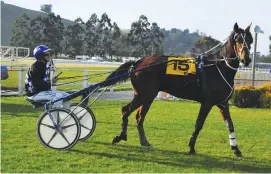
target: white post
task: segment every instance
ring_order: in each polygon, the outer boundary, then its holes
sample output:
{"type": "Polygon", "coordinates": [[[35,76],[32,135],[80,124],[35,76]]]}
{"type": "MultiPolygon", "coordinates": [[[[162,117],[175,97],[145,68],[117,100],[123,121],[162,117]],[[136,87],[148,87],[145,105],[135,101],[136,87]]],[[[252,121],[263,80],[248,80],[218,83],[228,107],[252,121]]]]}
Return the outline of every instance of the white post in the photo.
{"type": "Polygon", "coordinates": [[[256,56],[257,44],[257,32],[255,32],[255,36],[254,47],[253,57],[252,68],[252,86],[254,86],[255,74],[255,60],[256,56]]]}
{"type": "Polygon", "coordinates": [[[84,72],[84,76],[83,87],[86,88],[88,87],[88,71],[87,68],[84,72]]]}
{"type": "Polygon", "coordinates": [[[112,85],[110,89],[110,92],[114,92],[114,85],[112,85]]]}
{"type": "Polygon", "coordinates": [[[18,80],[19,78],[18,85],[18,96],[22,96],[23,95],[24,85],[24,70],[22,66],[20,66],[19,69],[19,76],[18,80]]]}

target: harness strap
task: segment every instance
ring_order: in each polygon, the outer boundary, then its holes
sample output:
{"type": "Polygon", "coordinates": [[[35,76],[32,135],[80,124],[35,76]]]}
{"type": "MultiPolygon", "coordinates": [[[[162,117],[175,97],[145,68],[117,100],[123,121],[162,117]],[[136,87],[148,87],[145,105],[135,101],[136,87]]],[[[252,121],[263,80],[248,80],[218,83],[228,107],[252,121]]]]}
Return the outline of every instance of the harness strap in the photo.
{"type": "Polygon", "coordinates": [[[229,94],[225,99],[226,100],[224,100],[218,105],[224,106],[222,107],[226,107],[222,104],[224,104],[224,102],[226,102],[232,94],[234,89],[234,85],[233,88],[225,78],[221,72],[217,65],[216,64],[216,69],[217,67],[218,71],[220,74],[222,78],[230,88],[231,90],[229,94]]]}

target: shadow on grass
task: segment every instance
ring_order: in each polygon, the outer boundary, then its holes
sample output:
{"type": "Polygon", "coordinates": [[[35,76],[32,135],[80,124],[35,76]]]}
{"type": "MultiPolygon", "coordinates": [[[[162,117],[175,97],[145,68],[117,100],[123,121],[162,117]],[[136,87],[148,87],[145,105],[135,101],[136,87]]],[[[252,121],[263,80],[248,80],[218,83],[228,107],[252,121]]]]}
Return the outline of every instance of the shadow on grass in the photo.
{"type": "MultiPolygon", "coordinates": [[[[97,121],[97,124],[113,125],[115,125],[119,127],[117,128],[121,127],[121,123],[122,125],[121,121],[117,122],[111,122],[101,121],[97,121]]],[[[169,130],[167,128],[159,127],[151,126],[147,125],[149,126],[144,126],[144,128],[148,128],[160,130],[169,130]]],[[[128,124],[129,127],[138,127],[134,124],[128,124]]]]}
{"type": "Polygon", "coordinates": [[[149,162],[154,163],[176,167],[185,168],[197,168],[197,169],[201,168],[211,172],[218,172],[222,170],[227,170],[233,172],[251,172],[255,173],[264,172],[270,172],[271,170],[270,164],[271,162],[267,160],[263,161],[258,161],[252,158],[248,158],[244,157],[240,159],[236,158],[235,156],[231,157],[219,157],[211,156],[203,154],[190,155],[186,152],[180,152],[176,151],[159,149],[149,150],[145,147],[128,145],[113,145],[110,143],[99,142],[91,142],[94,144],[98,144],[107,146],[115,150],[117,154],[101,152],[95,152],[84,150],[85,151],[74,149],[70,150],[73,152],[79,153],[87,155],[92,155],[102,157],[122,159],[128,161],[144,162],[149,163],[149,162]]]}
{"type": "MultiPolygon", "coordinates": [[[[44,112],[44,107],[42,107],[35,109],[32,104],[26,101],[25,102],[24,104],[19,104],[7,103],[1,102],[1,110],[2,116],[8,115],[11,116],[20,116],[33,117],[37,117],[44,112]],[[32,113],[37,113],[33,115],[32,113]]],[[[103,109],[115,107],[119,107],[119,105],[110,104],[107,104],[103,105],[99,105],[101,106],[91,108],[92,110],[93,108],[95,113],[95,108],[96,109],[100,108],[103,109]]],[[[118,123],[111,123],[114,124],[120,124],[118,123]]],[[[77,103],[76,101],[75,103],[77,103]]],[[[110,124],[109,122],[108,124],[110,124]]]]}
{"type": "Polygon", "coordinates": [[[41,115],[44,110],[43,108],[34,109],[32,105],[30,103],[26,102],[24,106],[24,104],[13,104],[1,103],[1,111],[2,117],[5,117],[7,115],[12,116],[29,117],[37,117],[41,115]],[[37,113],[35,114],[28,114],[30,113],[37,113]]]}

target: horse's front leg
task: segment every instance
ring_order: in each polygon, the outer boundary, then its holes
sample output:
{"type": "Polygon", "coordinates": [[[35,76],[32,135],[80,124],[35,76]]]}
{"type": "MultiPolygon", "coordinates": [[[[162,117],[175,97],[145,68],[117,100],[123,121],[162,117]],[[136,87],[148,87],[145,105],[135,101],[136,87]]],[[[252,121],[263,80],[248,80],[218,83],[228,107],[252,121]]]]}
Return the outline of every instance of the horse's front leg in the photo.
{"type": "Polygon", "coordinates": [[[220,110],[220,112],[223,118],[225,123],[228,128],[229,132],[229,136],[230,144],[233,151],[234,149],[234,154],[238,157],[242,157],[242,154],[237,145],[236,138],[234,132],[234,128],[232,120],[230,114],[229,110],[229,106],[227,102],[226,104],[222,106],[223,105],[217,105],[217,106],[220,110]]]}
{"type": "Polygon", "coordinates": [[[208,103],[202,103],[200,109],[197,120],[195,125],[195,129],[190,140],[189,145],[190,149],[189,153],[191,154],[195,154],[196,153],[195,148],[196,141],[199,133],[202,128],[207,117],[213,105],[208,103]]]}

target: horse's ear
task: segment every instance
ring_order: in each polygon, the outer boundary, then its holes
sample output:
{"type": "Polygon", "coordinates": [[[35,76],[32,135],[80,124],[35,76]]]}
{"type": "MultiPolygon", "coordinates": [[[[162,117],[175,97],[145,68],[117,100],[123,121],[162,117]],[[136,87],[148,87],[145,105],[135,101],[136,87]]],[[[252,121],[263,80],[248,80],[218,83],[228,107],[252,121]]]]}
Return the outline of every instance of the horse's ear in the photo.
{"type": "Polygon", "coordinates": [[[250,30],[250,26],[251,28],[252,23],[244,30],[247,32],[251,31],[250,30]]]}
{"type": "Polygon", "coordinates": [[[234,26],[234,32],[238,32],[239,31],[239,27],[237,23],[235,23],[234,26]]]}

